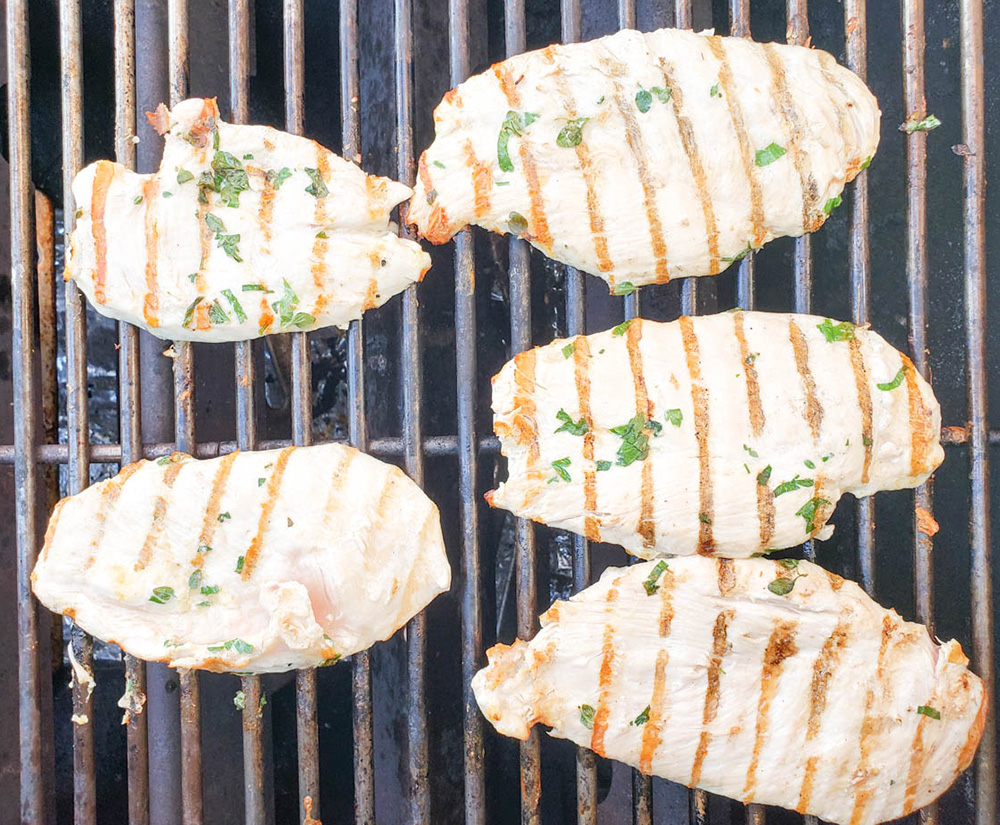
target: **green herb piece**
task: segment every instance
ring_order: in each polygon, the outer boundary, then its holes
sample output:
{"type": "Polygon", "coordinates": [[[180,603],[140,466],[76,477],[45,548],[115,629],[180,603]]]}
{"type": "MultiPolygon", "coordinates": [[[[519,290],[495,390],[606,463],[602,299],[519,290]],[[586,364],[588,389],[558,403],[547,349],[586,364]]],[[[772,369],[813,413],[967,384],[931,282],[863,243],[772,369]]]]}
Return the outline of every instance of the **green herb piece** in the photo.
{"type": "Polygon", "coordinates": [[[865,170],[869,167],[872,160],[874,156],[870,156],[864,160],[859,167],[859,171],[865,170]]]}
{"type": "Polygon", "coordinates": [[[263,285],[257,284],[242,284],[242,292],[262,291],[260,292],[268,291],[263,285]]]}
{"type": "Polygon", "coordinates": [[[198,589],[201,585],[203,573],[201,568],[197,568],[190,575],[188,585],[190,590],[198,589]]]}
{"type": "Polygon", "coordinates": [[[774,496],[777,497],[786,493],[795,491],[800,488],[805,488],[812,487],[814,483],[812,479],[801,479],[797,473],[794,478],[788,481],[782,483],[777,486],[774,491],[774,496]]]}
{"type": "Polygon", "coordinates": [[[922,705],[917,707],[916,713],[920,714],[936,720],[940,720],[941,716],[940,712],[932,706],[922,705]]]}
{"type": "Polygon", "coordinates": [[[213,126],[213,149],[218,151],[220,144],[220,136],[219,131],[217,126],[213,126]]]}
{"type": "Polygon", "coordinates": [[[839,195],[835,197],[827,200],[823,208],[824,213],[828,215],[832,213],[832,211],[842,204],[842,197],[839,195]]]}
{"type": "Polygon", "coordinates": [[[170,586],[161,586],[153,589],[152,594],[149,601],[159,604],[164,604],[175,596],[174,591],[170,586]]]}
{"type": "Polygon", "coordinates": [[[498,180],[494,182],[495,187],[496,186],[509,186],[511,182],[502,180],[498,180]]]}
{"type": "Polygon", "coordinates": [[[437,167],[442,169],[446,168],[444,163],[438,160],[434,160],[436,161],[433,161],[433,165],[437,167]]]}
{"type": "Polygon", "coordinates": [[[652,105],[653,99],[651,92],[644,89],[642,89],[635,95],[635,103],[640,112],[644,113],[648,112],[652,105]]]}
{"type": "Polygon", "coordinates": [[[777,559],[776,562],[786,569],[793,570],[797,570],[799,564],[799,560],[794,558],[777,559]]]}
{"type": "Polygon", "coordinates": [[[228,152],[216,151],[211,164],[214,175],[212,181],[212,189],[219,194],[220,199],[225,206],[238,209],[240,193],[250,188],[247,174],[240,160],[228,152]]]}
{"type": "Polygon", "coordinates": [[[509,110],[504,119],[498,136],[497,149],[498,164],[501,170],[507,172],[515,171],[510,157],[508,148],[509,140],[512,136],[523,136],[525,129],[538,118],[537,114],[527,112],[523,113],[509,110]]]}
{"type": "Polygon", "coordinates": [[[767,465],[757,476],[757,483],[761,486],[767,486],[771,475],[772,469],[771,465],[767,465]]]}
{"type": "Polygon", "coordinates": [[[282,326],[288,326],[293,320],[298,303],[298,298],[287,279],[283,279],[283,289],[282,296],[279,300],[272,303],[272,308],[278,316],[282,326]]]}
{"type": "Polygon", "coordinates": [[[186,169],[180,168],[177,174],[177,183],[182,184],[190,181],[194,179],[195,175],[186,169]]]}
{"type": "Polygon", "coordinates": [[[311,181],[310,185],[304,189],[305,191],[317,198],[326,197],[329,193],[328,188],[321,174],[318,169],[304,168],[304,170],[309,177],[311,181]]]}
{"type": "Polygon", "coordinates": [[[670,100],[671,94],[671,89],[662,87],[651,87],[650,91],[660,100],[660,102],[665,104],[670,100]]]}
{"type": "Polygon", "coordinates": [[[556,418],[564,423],[554,431],[555,433],[564,432],[564,431],[577,436],[581,436],[588,432],[588,425],[585,417],[581,417],[578,421],[574,421],[570,415],[562,408],[556,413],[556,418]]]}
{"type": "Polygon", "coordinates": [[[218,652],[224,650],[234,650],[238,653],[246,655],[254,651],[254,647],[242,639],[236,638],[227,641],[220,645],[212,646],[208,646],[207,650],[211,652],[218,652]]]}
{"type": "Polygon", "coordinates": [[[246,699],[244,690],[240,690],[234,695],[233,702],[236,708],[242,711],[246,709],[246,699]]]}
{"type": "Polygon", "coordinates": [[[731,263],[741,260],[755,250],[752,245],[748,243],[747,247],[733,256],[729,257],[723,257],[720,259],[724,262],[731,263]]]}
{"type": "Polygon", "coordinates": [[[791,592],[798,577],[793,578],[777,578],[768,584],[768,590],[778,596],[784,596],[791,592]]]}
{"type": "Polygon", "coordinates": [[[272,184],[274,190],[277,191],[286,180],[292,175],[292,171],[288,167],[284,167],[278,171],[270,170],[266,172],[266,180],[272,184]]]}
{"type": "Polygon", "coordinates": [[[676,408],[672,409],[669,409],[665,411],[664,417],[667,422],[675,427],[681,427],[683,420],[683,414],[680,408],[676,408]]]}
{"type": "MultiPolygon", "coordinates": [[[[713,98],[717,97],[721,99],[722,95],[718,83],[711,87],[710,92],[710,97],[713,98]]],[[[761,166],[762,164],[757,163],[761,166]]]]}
{"type": "Polygon", "coordinates": [[[170,198],[173,196],[173,192],[169,191],[164,191],[161,196],[164,198],[170,198]]]}
{"type": "Polygon", "coordinates": [[[188,275],[188,278],[191,283],[195,283],[197,279],[198,273],[196,272],[188,275]]]}
{"type": "Polygon", "coordinates": [[[203,298],[202,296],[198,296],[189,306],[185,312],[182,324],[182,327],[188,327],[192,320],[193,320],[195,311],[198,305],[202,302],[203,298]]]}
{"type": "Polygon", "coordinates": [[[596,463],[596,471],[607,471],[611,469],[612,463],[611,461],[602,460],[598,460],[596,463]]]}
{"type": "Polygon", "coordinates": [[[524,216],[517,212],[511,212],[508,217],[508,225],[512,234],[521,235],[527,231],[528,225],[527,221],[524,216]]]}
{"type": "Polygon", "coordinates": [[[183,643],[172,639],[168,639],[164,641],[164,647],[177,647],[182,646],[183,643]]]}
{"type": "Polygon", "coordinates": [[[583,127],[590,118],[588,117],[579,117],[574,120],[572,120],[560,129],[559,133],[556,137],[556,145],[560,146],[564,149],[571,149],[575,146],[579,146],[583,138],[583,127]]]}
{"type": "Polygon", "coordinates": [[[743,448],[751,457],[755,458],[759,457],[757,452],[750,447],[744,443],[743,448]]]}
{"type": "Polygon", "coordinates": [[[825,463],[831,458],[833,457],[834,453],[830,453],[821,457],[821,461],[825,463]]]}
{"type": "Polygon", "coordinates": [[[699,520],[703,523],[710,526],[713,524],[712,520],[707,513],[699,513],[699,520]]]}
{"type": "Polygon", "coordinates": [[[575,343],[570,343],[562,347],[561,351],[565,359],[569,359],[575,351],[575,343]]]}
{"type": "Polygon", "coordinates": [[[235,568],[235,572],[240,573],[243,571],[245,561],[245,557],[241,555],[238,558],[235,568]]]}
{"type": "Polygon", "coordinates": [[[900,386],[904,378],[906,368],[905,366],[900,368],[900,369],[896,375],[890,382],[882,383],[877,383],[878,389],[884,391],[890,391],[900,386]]]}
{"type": "Polygon", "coordinates": [[[648,423],[641,414],[637,414],[627,424],[611,428],[610,432],[621,437],[622,443],[617,450],[617,464],[621,466],[628,466],[636,460],[645,460],[649,453],[649,442],[648,437],[645,433],[648,423]]]}
{"type": "Polygon", "coordinates": [[[647,596],[652,596],[659,590],[660,586],[658,582],[664,572],[668,569],[668,565],[664,560],[660,560],[655,564],[646,580],[642,583],[647,596]]]}
{"type": "Polygon", "coordinates": [[[212,551],[212,547],[208,545],[204,544],[199,544],[197,550],[197,554],[204,554],[212,551]]]}
{"type": "Polygon", "coordinates": [[[291,320],[290,325],[302,330],[308,329],[315,324],[315,317],[308,313],[302,312],[296,312],[291,320]]]}
{"type": "Polygon", "coordinates": [[[872,446],[873,442],[872,438],[864,434],[862,437],[863,446],[868,447],[872,446]]]}
{"type": "Polygon", "coordinates": [[[237,317],[238,322],[241,323],[247,320],[247,316],[240,303],[230,289],[223,289],[222,292],[223,296],[228,300],[233,310],[237,317]]]}
{"type": "Polygon", "coordinates": [[[212,232],[217,233],[225,232],[225,226],[222,220],[212,213],[206,213],[204,220],[206,224],[212,232]]]}
{"type": "Polygon", "coordinates": [[[930,114],[922,118],[918,113],[913,113],[904,123],[900,125],[899,130],[909,134],[916,132],[923,132],[932,131],[943,124],[935,115],[930,114]]]}
{"type": "Polygon", "coordinates": [[[582,724],[587,728],[592,730],[594,726],[595,709],[591,706],[587,704],[580,705],[580,719],[582,724]]]}
{"type": "Polygon", "coordinates": [[[259,478],[258,479],[258,487],[262,487],[266,480],[266,479],[262,477],[261,477],[259,478]]]}
{"type": "Polygon", "coordinates": [[[812,534],[815,529],[815,521],[817,512],[821,507],[830,505],[829,501],[818,497],[814,497],[805,503],[795,514],[805,519],[806,525],[806,534],[812,534]]]}
{"type": "Polygon", "coordinates": [[[640,726],[646,723],[650,717],[651,706],[647,705],[643,711],[632,721],[628,724],[631,726],[640,726]]]}
{"type": "Polygon", "coordinates": [[[620,324],[613,328],[612,332],[613,336],[620,336],[624,335],[635,319],[628,319],[620,324]]]}
{"type": "Polygon", "coordinates": [[[749,473],[750,475],[751,471],[749,467],[748,464],[744,463],[743,465],[745,470],[748,475],[749,473]]]}
{"type": "Polygon", "coordinates": [[[827,342],[831,343],[836,342],[850,340],[855,337],[855,325],[849,322],[842,322],[835,324],[829,319],[825,319],[822,323],[816,326],[823,334],[827,342]]]}
{"type": "Polygon", "coordinates": [[[815,469],[816,466],[814,462],[808,459],[804,461],[804,463],[807,468],[811,469],[815,469]]]}
{"type": "Polygon", "coordinates": [[[207,585],[200,588],[200,592],[204,595],[213,595],[218,593],[221,587],[217,585],[213,585],[209,586],[207,585]]]}
{"type": "Polygon", "coordinates": [[[426,200],[428,204],[432,204],[436,201],[438,194],[436,189],[432,189],[426,193],[426,200]]]}
{"type": "Polygon", "coordinates": [[[763,167],[771,164],[787,153],[787,150],[779,145],[773,142],[763,149],[757,150],[755,157],[755,165],[758,167],[763,167]]]}
{"type": "Polygon", "coordinates": [[[571,459],[568,457],[564,457],[556,460],[551,463],[551,465],[557,474],[557,476],[550,479],[548,483],[556,482],[561,479],[566,482],[571,482],[571,476],[566,468],[571,464],[571,459]]]}
{"type": "Polygon", "coordinates": [[[630,281],[624,281],[613,284],[612,293],[617,296],[622,296],[630,294],[634,292],[636,288],[630,281]]]}
{"type": "Polygon", "coordinates": [[[223,324],[227,323],[231,320],[229,316],[217,301],[215,301],[210,305],[208,314],[210,321],[214,324],[223,324]]]}
{"type": "Polygon", "coordinates": [[[141,204],[143,201],[143,197],[144,196],[140,195],[134,199],[133,204],[137,205],[141,204]]]}

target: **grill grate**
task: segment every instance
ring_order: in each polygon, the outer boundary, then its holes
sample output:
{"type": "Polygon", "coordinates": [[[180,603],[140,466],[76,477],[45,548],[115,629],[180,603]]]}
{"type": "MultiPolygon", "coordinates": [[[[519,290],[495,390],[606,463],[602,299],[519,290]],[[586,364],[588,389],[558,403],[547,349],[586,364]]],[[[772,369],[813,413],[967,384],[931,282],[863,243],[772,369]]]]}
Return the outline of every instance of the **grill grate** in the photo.
{"type": "MultiPolygon", "coordinates": [[[[20,708],[21,815],[23,822],[51,822],[52,774],[45,754],[51,687],[37,603],[30,596],[28,577],[38,548],[40,467],[67,464],[67,493],[77,493],[89,483],[91,463],[116,464],[183,451],[206,457],[240,449],[311,443],[312,385],[308,334],[296,333],[291,338],[291,440],[258,439],[253,342],[235,345],[236,441],[195,441],[194,348],[176,343],[173,364],[173,433],[157,432],[144,443],[140,425],[140,338],[135,327],[119,325],[119,444],[90,443],[87,391],[86,308],[74,283],[65,286],[66,443],[52,444],[35,413],[45,392],[34,361],[33,335],[36,293],[45,308],[54,299],[36,291],[29,85],[28,0],[9,0],[6,11],[13,327],[14,443],[0,447],[0,464],[13,465],[15,482],[20,708]]],[[[437,769],[428,728],[428,626],[422,613],[405,630],[405,817],[416,823],[444,820],[482,823],[516,815],[517,804],[487,792],[506,752],[485,729],[468,683],[483,661],[484,635],[484,541],[480,523],[481,459],[493,465],[499,443],[482,429],[477,319],[476,234],[465,229],[453,241],[456,403],[455,435],[424,435],[423,330],[416,286],[402,294],[400,336],[401,435],[370,439],[365,407],[365,355],[362,322],[353,322],[347,334],[348,441],[376,455],[401,460],[409,476],[423,486],[426,459],[457,459],[457,512],[443,514],[455,524],[462,575],[456,576],[460,609],[464,810],[445,811],[432,799],[430,766],[437,769]]],[[[983,677],[992,708],[994,659],[990,559],[988,446],[1000,442],[986,415],[985,102],[982,0],[960,0],[959,13],[964,158],[964,356],[968,379],[968,425],[944,430],[944,443],[967,446],[970,470],[971,636],[974,669],[983,677]]],[[[202,744],[213,728],[202,712],[198,673],[179,673],[179,718],[153,720],[149,712],[133,714],[127,727],[128,822],[204,822],[202,744]],[[178,749],[179,777],[163,754],[178,749]],[[180,816],[165,810],[179,800],[180,816]]],[[[906,268],[910,348],[917,369],[928,378],[927,134],[917,131],[906,138],[906,268]]],[[[75,209],[69,184],[84,162],[82,0],[59,0],[64,216],[66,234],[73,230],[75,209]]],[[[392,51],[395,115],[394,174],[412,184],[415,168],[413,0],[393,0],[392,51]]],[[[354,813],[359,823],[376,820],[376,764],[371,653],[352,657],[354,813]]],[[[136,1],[114,0],[115,158],[132,169],[136,164],[136,1]]],[[[245,821],[256,825],[274,821],[260,677],[244,677],[243,754],[245,821]]],[[[358,0],[339,3],[340,154],[360,160],[362,129],[358,0]]],[[[316,671],[295,674],[298,799],[312,798],[312,816],[320,818],[320,733],[316,671]]],[[[852,319],[865,324],[872,317],[868,172],[851,186],[847,254],[852,319]]],[[[305,130],[305,0],[283,0],[284,126],[297,135],[305,130]]],[[[518,519],[514,529],[517,633],[524,638],[537,630],[540,539],[532,523],[518,519]]],[[[228,0],[230,98],[234,123],[248,122],[250,100],[251,0],[228,0]]],[[[525,241],[508,241],[510,354],[535,344],[532,317],[532,255],[525,241]]],[[[925,110],[924,0],[901,0],[904,111],[925,110]]],[[[93,724],[72,725],[74,820],[82,825],[97,822],[97,753],[93,724]]],[[[915,616],[933,628],[934,542],[915,526],[918,511],[934,509],[930,481],[912,497],[915,616]]],[[[625,317],[639,316],[652,295],[688,314],[718,308],[717,278],[638,291],[621,302],[625,317]]],[[[167,0],[168,94],[172,106],[189,91],[189,0],[167,0]]],[[[473,72],[472,23],[485,13],[473,0],[449,0],[447,38],[451,86],[473,72]]],[[[543,750],[537,727],[518,753],[521,822],[543,821],[543,750]]],[[[992,822],[996,811],[995,722],[991,711],[975,766],[973,810],[976,825],[992,822]]],[[[651,823],[664,808],[660,784],[632,771],[625,806],[608,803],[608,820],[651,823]]],[[[584,275],[570,268],[556,267],[565,289],[565,334],[583,334],[590,317],[615,306],[588,299],[584,275]]],[[[846,64],[865,79],[868,47],[866,0],[843,0],[846,64]]],[[[577,821],[598,822],[599,766],[590,750],[575,749],[577,821]]],[[[870,593],[876,588],[874,500],[858,501],[855,542],[861,582],[870,593]]],[[[793,305],[801,313],[812,309],[813,237],[793,242],[793,305]]],[[[529,44],[525,0],[502,2],[505,54],[520,54],[529,44]]],[[[663,1],[654,11],[659,22],[691,28],[708,9],[689,0],[663,1]]],[[[143,693],[171,678],[168,669],[125,657],[125,676],[143,693]]],[[[692,790],[687,804],[694,823],[742,818],[743,813],[714,806],[706,793],[692,790]]],[[[807,45],[810,36],[807,0],[786,0],[787,41],[807,45]]],[[[570,43],[583,38],[583,0],[560,0],[561,39],[570,43]]],[[[735,303],[750,310],[756,303],[753,254],[737,267],[735,303]]],[[[574,589],[590,582],[591,549],[582,537],[572,537],[574,589]]],[[[750,37],[750,0],[727,0],[730,33],[750,37]]],[[[94,642],[75,627],[70,638],[75,659],[93,667],[94,642]]],[[[613,12],[620,28],[637,25],[636,0],[618,0],[613,12]]],[[[72,711],[94,720],[94,702],[86,688],[74,685],[72,711]]],[[[43,345],[43,373],[54,370],[54,348],[43,345]]],[[[763,823],[764,808],[748,806],[745,821],[763,823]]],[[[685,820],[676,805],[656,821],[685,820]]],[[[929,807],[920,821],[939,822],[937,806],[929,807]]],[[[430,277],[448,277],[437,265],[430,277]]]]}

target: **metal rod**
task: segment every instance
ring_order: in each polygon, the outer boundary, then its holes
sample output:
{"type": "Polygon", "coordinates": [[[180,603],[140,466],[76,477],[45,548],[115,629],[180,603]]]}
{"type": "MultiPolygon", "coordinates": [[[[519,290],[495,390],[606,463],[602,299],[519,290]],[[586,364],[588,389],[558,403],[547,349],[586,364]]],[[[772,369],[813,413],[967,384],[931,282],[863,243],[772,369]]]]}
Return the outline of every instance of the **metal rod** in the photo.
{"type": "MultiPolygon", "coordinates": [[[[75,227],[76,206],[72,191],[72,181],[82,166],[84,154],[83,134],[82,16],[79,0],[62,0],[60,7],[60,45],[62,108],[63,201],[64,237],[68,238],[75,227]]],[[[71,495],[81,492],[89,483],[90,458],[88,448],[89,416],[87,389],[86,317],[82,294],[74,282],[66,282],[64,296],[65,306],[66,390],[68,472],[68,491],[71,495]]],[[[96,821],[96,771],[94,747],[94,727],[97,723],[94,713],[91,689],[73,678],[73,714],[90,720],[89,724],[73,725],[74,795],[74,822],[78,825],[93,825],[96,821]]],[[[69,636],[75,659],[89,672],[93,667],[93,643],[90,636],[75,627],[69,636]]]]}
{"type": "Polygon", "coordinates": [[[693,0],[675,0],[674,5],[674,27],[688,29],[693,28],[693,0]]]}
{"type": "Polygon", "coordinates": [[[32,458],[37,440],[36,399],[33,355],[34,269],[35,242],[32,215],[30,128],[28,10],[25,0],[12,0],[6,5],[8,138],[10,171],[11,265],[13,336],[14,437],[17,454],[14,466],[17,547],[18,663],[21,787],[21,820],[32,824],[46,821],[42,739],[41,692],[50,680],[40,678],[39,608],[30,591],[30,575],[37,553],[36,465],[32,458]]]}
{"type": "Polygon", "coordinates": [[[985,825],[995,817],[997,806],[996,779],[996,739],[994,693],[993,615],[991,586],[990,500],[987,435],[986,321],[985,218],[984,208],[986,155],[985,136],[985,96],[983,54],[983,10],[981,0],[961,0],[960,9],[963,142],[969,149],[964,158],[964,190],[965,312],[970,432],[971,486],[970,535],[971,549],[973,664],[984,683],[987,717],[976,761],[976,822],[985,825]]]}

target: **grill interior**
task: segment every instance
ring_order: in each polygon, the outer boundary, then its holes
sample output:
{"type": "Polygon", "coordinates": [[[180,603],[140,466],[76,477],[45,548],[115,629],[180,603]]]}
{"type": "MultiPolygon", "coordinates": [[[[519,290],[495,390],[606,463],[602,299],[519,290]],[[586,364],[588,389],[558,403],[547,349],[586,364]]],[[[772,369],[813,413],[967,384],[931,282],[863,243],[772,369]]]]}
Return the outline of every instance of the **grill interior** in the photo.
{"type": "MultiPolygon", "coordinates": [[[[996,66],[1000,9],[984,2],[867,4],[862,0],[729,1],[545,0],[228,0],[8,1],[6,16],[10,224],[12,377],[0,380],[13,412],[2,421],[3,489],[16,510],[3,559],[18,574],[0,624],[0,642],[18,652],[18,680],[0,678],[0,698],[19,709],[19,724],[0,733],[0,805],[28,822],[259,823],[302,821],[304,796],[322,821],[395,822],[799,822],[794,813],[737,804],[636,773],[537,732],[524,744],[497,737],[479,715],[468,685],[488,645],[535,633],[538,613],[626,558],[620,551],[488,510],[480,497],[504,471],[491,432],[489,379],[511,354],[559,336],[603,329],[638,314],[661,320],[733,307],[809,311],[870,323],[932,379],[944,413],[947,460],[928,486],[839,505],[834,539],[803,551],[837,573],[859,580],[880,602],[962,643],[992,697],[994,658],[991,577],[989,454],[1000,435],[989,430],[987,372],[1000,343],[987,318],[985,257],[998,209],[985,199],[985,174],[1000,157],[987,149],[988,116],[1000,96],[983,65],[996,66]],[[625,26],[648,29],[672,25],[819,46],[867,79],[883,109],[882,145],[872,167],[845,191],[844,204],[815,236],[777,241],[716,278],[648,287],[625,299],[611,297],[597,280],[552,263],[520,242],[473,231],[432,252],[435,264],[423,283],[340,333],[330,330],[234,345],[181,345],[166,359],[166,344],[97,316],[61,277],[62,239],[74,224],[69,182],[85,162],[109,156],[145,172],[158,165],[161,144],[141,113],[192,96],[218,96],[223,117],[305,133],[374,172],[413,182],[415,156],[432,140],[431,109],[450,86],[506,56],[553,42],[594,38],[625,26]],[[263,678],[181,673],[130,659],[40,611],[28,594],[28,577],[51,504],[130,461],[180,450],[198,454],[343,439],[405,468],[439,505],[454,573],[454,587],[394,638],[333,668],[263,678]],[[894,129],[925,100],[944,126],[907,136],[894,129]],[[96,692],[70,688],[65,643],[96,673],[96,692]],[[124,728],[116,704],[128,678],[148,700],[124,728]],[[915,529],[915,507],[933,512],[942,529],[933,539],[915,529]],[[247,698],[242,715],[232,702],[240,688],[247,698]]],[[[996,728],[991,714],[975,765],[919,821],[985,824],[996,816],[996,728]]]]}

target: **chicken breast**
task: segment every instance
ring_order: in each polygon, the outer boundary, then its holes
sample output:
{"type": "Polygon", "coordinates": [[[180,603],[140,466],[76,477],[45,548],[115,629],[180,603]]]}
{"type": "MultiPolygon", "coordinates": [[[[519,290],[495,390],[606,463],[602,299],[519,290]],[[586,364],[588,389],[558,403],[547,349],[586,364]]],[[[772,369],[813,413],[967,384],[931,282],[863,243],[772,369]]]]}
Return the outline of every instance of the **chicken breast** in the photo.
{"type": "Polygon", "coordinates": [[[247,340],[268,334],[333,326],[343,327],[421,278],[430,266],[430,257],[415,243],[398,237],[389,220],[391,210],[413,191],[392,180],[371,176],[313,141],[262,126],[231,125],[220,120],[215,99],[189,99],[168,112],[162,105],[149,119],[165,137],[163,160],[157,174],[140,175],[107,160],[84,167],[73,182],[73,195],[79,207],[65,271],[101,314],[135,324],[164,339],[207,341],[247,340]]]}
{"type": "Polygon", "coordinates": [[[258,673],[326,665],[387,638],[451,584],[437,508],[402,471],[343,445],[331,443],[318,446],[231,454],[211,460],[196,460],[185,454],[127,465],[117,476],[61,501],[53,512],[31,582],[36,596],[48,609],[70,616],[85,630],[141,658],[185,668],[258,673]]]}
{"type": "Polygon", "coordinates": [[[407,217],[430,242],[443,243],[468,224],[522,236],[548,256],[605,279],[618,295],[644,284],[719,273],[733,261],[774,238],[817,230],[839,202],[844,185],[868,165],[878,145],[880,112],[875,98],[859,78],[821,50],[666,29],[647,33],[628,30],[589,42],[554,46],[510,58],[451,90],[434,112],[436,138],[419,160],[419,178],[407,217]]]}
{"type": "Polygon", "coordinates": [[[869,329],[814,316],[735,311],[662,323],[638,319],[606,332],[562,340],[519,354],[493,378],[494,427],[508,461],[509,479],[487,497],[493,506],[600,541],[617,543],[636,556],[699,554],[735,558],[830,537],[833,528],[826,523],[843,492],[865,497],[877,491],[917,486],[941,463],[940,410],[932,391],[907,358],[869,329]]]}
{"type": "Polygon", "coordinates": [[[987,715],[984,689],[955,640],[936,645],[923,626],[903,621],[894,611],[882,609],[857,586],[810,563],[756,559],[730,561],[687,557],[606,570],[600,581],[542,615],[543,628],[532,641],[496,646],[487,653],[489,663],[471,682],[481,710],[500,733],[524,740],[536,722],[552,727],[551,733],[638,768],[643,772],[741,800],[788,807],[831,822],[864,825],[900,817],[936,799],[972,761],[987,715]]]}

